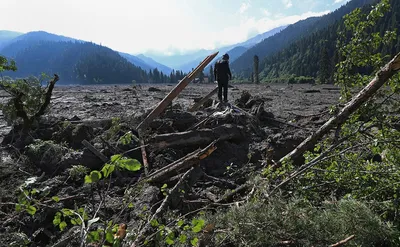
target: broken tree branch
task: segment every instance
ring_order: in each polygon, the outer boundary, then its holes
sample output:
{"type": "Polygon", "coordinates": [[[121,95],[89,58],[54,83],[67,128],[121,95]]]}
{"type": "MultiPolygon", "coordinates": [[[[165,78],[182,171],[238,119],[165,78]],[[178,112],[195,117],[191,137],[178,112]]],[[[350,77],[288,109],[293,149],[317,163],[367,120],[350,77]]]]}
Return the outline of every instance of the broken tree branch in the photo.
{"type": "Polygon", "coordinates": [[[154,119],[159,116],[172,101],[173,99],[177,97],[182,90],[195,78],[197,74],[205,68],[218,54],[218,52],[208,56],[190,73],[181,80],[171,91],[158,105],[137,127],[136,129],[139,130],[143,128],[146,128],[148,124],[149,123],[154,119]]]}
{"type": "Polygon", "coordinates": [[[139,243],[143,242],[145,238],[151,230],[151,222],[156,219],[160,218],[167,209],[170,203],[171,203],[171,199],[178,193],[180,192],[180,189],[183,184],[190,176],[195,169],[193,167],[185,173],[178,182],[172,189],[168,195],[166,197],[160,206],[156,211],[154,214],[141,231],[136,239],[132,245],[133,246],[138,246],[139,243]]]}
{"type": "Polygon", "coordinates": [[[139,142],[141,147],[141,151],[143,163],[145,174],[146,177],[148,175],[151,168],[149,166],[145,145],[143,138],[140,133],[139,131],[139,136],[140,140],[139,142]]]}
{"type": "Polygon", "coordinates": [[[105,163],[109,161],[109,159],[104,155],[100,152],[92,145],[86,140],[84,140],[83,139],[82,144],[87,148],[94,154],[99,158],[105,163]]]}
{"type": "Polygon", "coordinates": [[[150,142],[154,144],[151,145],[156,148],[162,148],[182,146],[196,146],[205,144],[217,139],[222,141],[231,140],[240,140],[246,137],[245,136],[244,129],[233,125],[228,124],[226,125],[222,125],[212,129],[206,129],[189,131],[176,133],[157,135],[151,138],[150,142]]]}
{"type": "Polygon", "coordinates": [[[193,112],[197,110],[209,99],[215,94],[218,92],[218,87],[217,87],[213,90],[198,102],[189,109],[189,112],[193,112]]]}
{"type": "Polygon", "coordinates": [[[330,245],[330,247],[338,247],[344,245],[351,240],[355,238],[355,235],[352,235],[347,238],[338,242],[338,243],[330,245]]]}
{"type": "Polygon", "coordinates": [[[59,76],[56,74],[54,74],[54,78],[49,82],[49,86],[46,92],[45,96],[45,100],[43,104],[41,106],[39,110],[34,116],[36,118],[37,118],[44,114],[46,110],[50,103],[53,90],[57,81],[59,81],[59,76]]]}
{"type": "Polygon", "coordinates": [[[300,144],[291,152],[279,160],[273,167],[276,168],[280,167],[285,160],[293,160],[301,156],[305,152],[313,147],[318,141],[321,138],[336,126],[341,124],[345,122],[351,114],[355,112],[359,107],[373,96],[388,80],[400,70],[400,53],[399,53],[377,73],[375,77],[371,80],[369,84],[358,93],[351,101],[347,103],[341,111],[335,116],[330,119],[314,133],[311,135],[300,144]]]}
{"type": "Polygon", "coordinates": [[[215,145],[216,141],[214,141],[205,148],[204,149],[195,151],[174,162],[167,166],[158,170],[151,174],[145,180],[150,183],[158,183],[163,181],[175,175],[177,175],[183,171],[192,167],[199,164],[200,160],[205,158],[209,156],[216,149],[215,145]]]}

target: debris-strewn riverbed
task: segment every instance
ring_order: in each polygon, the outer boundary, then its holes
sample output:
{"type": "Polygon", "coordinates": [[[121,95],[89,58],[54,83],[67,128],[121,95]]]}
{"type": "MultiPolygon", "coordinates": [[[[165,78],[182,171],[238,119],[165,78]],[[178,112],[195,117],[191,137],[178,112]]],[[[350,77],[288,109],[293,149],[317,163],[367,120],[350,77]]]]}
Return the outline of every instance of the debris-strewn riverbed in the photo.
{"type": "MultiPolygon", "coordinates": [[[[336,87],[324,85],[234,85],[228,89],[230,105],[219,105],[211,100],[198,110],[190,113],[189,108],[201,98],[214,89],[215,85],[194,84],[187,87],[159,117],[150,123],[148,129],[139,135],[136,127],[145,117],[172,89],[174,85],[139,85],[79,86],[55,86],[50,109],[30,135],[21,140],[17,140],[17,133],[8,126],[1,114],[0,127],[1,154],[0,171],[0,246],[23,246],[24,242],[32,246],[79,246],[82,232],[75,214],[68,215],[64,209],[71,209],[82,216],[84,211],[89,219],[95,216],[100,219],[92,224],[92,228],[101,227],[107,228],[106,221],[115,224],[126,224],[126,236],[123,241],[123,246],[130,246],[140,234],[153,232],[145,227],[158,209],[169,210],[176,215],[183,215],[210,204],[223,203],[226,193],[245,183],[253,173],[261,169],[265,161],[276,161],[290,151],[330,117],[330,106],[338,102],[339,92],[336,87]],[[142,165],[139,170],[115,169],[109,178],[93,183],[84,183],[84,177],[92,171],[101,171],[106,163],[120,155],[139,161],[142,165]],[[143,149],[147,152],[148,174],[144,173],[143,149]],[[137,183],[146,179],[147,184],[137,183]],[[167,208],[160,209],[166,202],[167,208]],[[179,187],[179,194],[173,187],[179,187]],[[176,167],[169,170],[165,167],[176,167]],[[94,152],[88,146],[98,151],[94,152]]],[[[0,91],[0,104],[8,100],[7,93],[0,91]]]]}

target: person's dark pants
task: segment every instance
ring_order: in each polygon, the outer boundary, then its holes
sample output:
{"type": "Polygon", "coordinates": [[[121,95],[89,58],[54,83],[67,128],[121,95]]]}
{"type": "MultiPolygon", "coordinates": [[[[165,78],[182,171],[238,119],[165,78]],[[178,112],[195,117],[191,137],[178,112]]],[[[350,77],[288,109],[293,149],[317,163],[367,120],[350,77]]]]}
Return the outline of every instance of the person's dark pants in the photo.
{"type": "Polygon", "coordinates": [[[224,90],[223,93],[224,97],[224,101],[227,101],[228,87],[228,80],[218,80],[218,98],[221,102],[222,100],[222,90],[224,90]]]}

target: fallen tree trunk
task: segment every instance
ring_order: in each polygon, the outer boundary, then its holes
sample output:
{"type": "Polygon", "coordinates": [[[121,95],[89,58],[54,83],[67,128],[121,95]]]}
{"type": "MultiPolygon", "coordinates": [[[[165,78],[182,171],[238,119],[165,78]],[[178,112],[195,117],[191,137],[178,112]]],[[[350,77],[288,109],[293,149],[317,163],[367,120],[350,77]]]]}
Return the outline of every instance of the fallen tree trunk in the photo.
{"type": "Polygon", "coordinates": [[[151,183],[160,183],[174,176],[179,174],[192,167],[199,164],[200,160],[201,160],[207,157],[216,149],[215,145],[216,141],[214,141],[205,148],[204,149],[195,151],[174,162],[169,165],[158,170],[151,174],[146,178],[145,177],[146,182],[151,183]]]}
{"type": "Polygon", "coordinates": [[[146,128],[148,124],[149,123],[154,119],[160,115],[172,101],[175,97],[176,98],[179,94],[197,75],[201,71],[217,56],[218,52],[215,53],[208,56],[190,73],[181,80],[171,91],[153,110],[137,127],[136,129],[139,130],[146,128]]]}
{"type": "Polygon", "coordinates": [[[279,168],[285,160],[293,160],[301,156],[308,150],[312,149],[317,142],[326,134],[337,125],[342,124],[347,120],[350,115],[356,111],[359,107],[373,96],[388,80],[400,70],[400,52],[376,74],[376,75],[365,88],[364,88],[349,102],[345,106],[338,114],[330,119],[314,133],[306,139],[300,144],[291,152],[282,158],[275,164],[274,163],[273,168],[279,168]]]}
{"type": "Polygon", "coordinates": [[[222,125],[212,129],[206,129],[189,131],[176,133],[157,135],[150,139],[149,143],[150,142],[153,147],[158,148],[176,147],[183,146],[197,146],[206,144],[218,139],[218,140],[222,141],[231,140],[241,140],[245,138],[244,129],[233,125],[222,125]]]}

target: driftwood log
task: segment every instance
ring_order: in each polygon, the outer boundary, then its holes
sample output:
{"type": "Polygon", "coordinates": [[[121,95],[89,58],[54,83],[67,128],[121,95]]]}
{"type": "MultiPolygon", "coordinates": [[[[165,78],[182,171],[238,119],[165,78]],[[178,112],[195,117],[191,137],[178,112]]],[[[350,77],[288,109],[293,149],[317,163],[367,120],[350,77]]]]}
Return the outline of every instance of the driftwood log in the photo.
{"type": "Polygon", "coordinates": [[[160,183],[176,175],[178,175],[187,170],[199,164],[200,160],[204,159],[210,155],[216,149],[215,145],[216,141],[214,141],[205,148],[200,150],[197,150],[166,166],[156,171],[148,176],[145,180],[149,183],[160,183]]]}
{"type": "Polygon", "coordinates": [[[207,129],[197,130],[175,133],[165,134],[153,136],[148,143],[152,143],[151,145],[155,148],[179,147],[186,146],[195,146],[204,145],[213,141],[216,140],[224,141],[229,140],[241,140],[245,138],[245,134],[244,129],[237,126],[226,124],[228,125],[222,125],[212,129],[207,129]]]}

